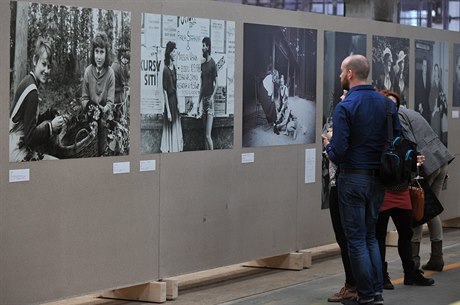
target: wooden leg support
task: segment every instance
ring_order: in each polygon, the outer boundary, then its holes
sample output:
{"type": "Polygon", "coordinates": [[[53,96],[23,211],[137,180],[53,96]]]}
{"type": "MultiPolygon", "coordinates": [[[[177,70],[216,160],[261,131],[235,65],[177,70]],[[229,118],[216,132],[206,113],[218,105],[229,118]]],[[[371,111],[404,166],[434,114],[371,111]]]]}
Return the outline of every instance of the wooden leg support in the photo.
{"type": "Polygon", "coordinates": [[[126,300],[147,302],[162,303],[166,302],[166,298],[167,282],[152,282],[150,283],[142,284],[134,286],[118,289],[107,291],[100,296],[104,298],[109,298],[126,300]]]}
{"type": "Polygon", "coordinates": [[[303,262],[304,254],[295,252],[293,253],[285,254],[277,256],[260,259],[248,262],[244,264],[244,266],[253,267],[261,267],[281,269],[296,270],[302,270],[304,267],[304,260],[303,262]]]}
{"type": "Polygon", "coordinates": [[[166,279],[162,280],[166,283],[166,299],[169,300],[175,300],[178,296],[178,281],[174,279],[166,279]]]}
{"type": "Polygon", "coordinates": [[[300,250],[299,253],[301,253],[303,256],[303,268],[311,268],[312,264],[312,252],[309,250],[300,250]]]}
{"type": "Polygon", "coordinates": [[[397,247],[398,243],[398,232],[395,230],[391,230],[393,231],[388,231],[386,237],[386,246],[388,246],[397,247]]]}

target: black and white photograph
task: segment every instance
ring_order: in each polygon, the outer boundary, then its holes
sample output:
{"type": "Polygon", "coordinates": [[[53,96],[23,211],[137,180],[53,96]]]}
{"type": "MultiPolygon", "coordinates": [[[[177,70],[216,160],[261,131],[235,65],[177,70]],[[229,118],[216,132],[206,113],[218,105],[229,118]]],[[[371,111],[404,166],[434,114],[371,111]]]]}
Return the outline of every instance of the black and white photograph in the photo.
{"type": "MultiPolygon", "coordinates": [[[[359,54],[366,56],[366,35],[342,32],[324,31],[324,50],[323,99],[322,134],[327,134],[331,135],[333,124],[332,119],[335,106],[339,103],[346,93],[342,88],[340,81],[341,63],[347,56],[359,54]]],[[[330,163],[328,157],[322,156],[322,197],[321,206],[323,210],[329,208],[329,202],[337,197],[330,198],[330,192],[336,192],[335,177],[336,168],[334,164],[330,163]]]]}
{"type": "Polygon", "coordinates": [[[141,154],[224,149],[233,148],[234,122],[234,79],[235,45],[235,25],[233,21],[143,13],[141,28],[141,85],[141,109],[140,113],[141,123],[141,154]]]}
{"type": "Polygon", "coordinates": [[[440,138],[443,144],[447,146],[448,124],[448,107],[447,103],[448,83],[448,44],[445,42],[440,42],[421,40],[415,40],[415,101],[414,110],[418,111],[430,124],[432,128],[440,138]]]}
{"type": "Polygon", "coordinates": [[[456,107],[460,107],[460,44],[455,44],[453,45],[454,55],[454,71],[453,90],[453,106],[456,107]]]}
{"type": "Polygon", "coordinates": [[[129,131],[131,26],[131,16],[129,12],[77,7],[42,4],[27,2],[11,2],[10,65],[9,161],[13,162],[128,155],[130,147],[129,138],[129,131]]]}
{"type": "Polygon", "coordinates": [[[400,97],[401,105],[406,106],[409,100],[409,39],[383,36],[373,36],[372,47],[372,78],[373,84],[377,90],[386,90],[397,93],[400,97]]]}
{"type": "Polygon", "coordinates": [[[310,29],[244,23],[243,90],[243,147],[254,147],[299,144],[309,144],[315,142],[316,111],[317,31],[310,29]]]}

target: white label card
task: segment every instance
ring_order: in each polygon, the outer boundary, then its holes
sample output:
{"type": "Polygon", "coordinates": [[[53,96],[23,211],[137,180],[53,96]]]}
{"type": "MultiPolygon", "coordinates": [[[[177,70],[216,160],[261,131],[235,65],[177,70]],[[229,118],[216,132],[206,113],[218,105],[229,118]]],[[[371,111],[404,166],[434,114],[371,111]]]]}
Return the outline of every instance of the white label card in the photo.
{"type": "Polygon", "coordinates": [[[254,161],[254,153],[243,153],[241,156],[241,162],[244,163],[253,163],[254,161]]]}
{"type": "Polygon", "coordinates": [[[316,154],[316,149],[306,149],[305,152],[305,183],[314,183],[315,181],[315,176],[316,172],[315,168],[316,154]]]}
{"type": "Polygon", "coordinates": [[[155,171],[156,169],[156,160],[141,160],[140,163],[140,171],[142,172],[151,171],[155,171]]]}
{"type": "Polygon", "coordinates": [[[128,173],[130,172],[130,162],[116,162],[114,163],[113,164],[113,174],[117,174],[128,173]]]}
{"type": "Polygon", "coordinates": [[[9,182],[13,182],[30,181],[30,169],[18,169],[14,170],[9,170],[9,182]]]}

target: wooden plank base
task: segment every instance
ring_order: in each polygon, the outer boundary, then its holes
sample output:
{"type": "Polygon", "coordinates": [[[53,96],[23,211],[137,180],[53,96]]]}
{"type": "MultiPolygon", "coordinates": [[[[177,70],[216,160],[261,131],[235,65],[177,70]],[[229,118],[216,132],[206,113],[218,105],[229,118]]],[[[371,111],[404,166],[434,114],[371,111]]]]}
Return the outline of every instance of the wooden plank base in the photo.
{"type": "MultiPolygon", "coordinates": [[[[201,287],[225,281],[258,274],[264,271],[257,268],[246,267],[247,263],[236,264],[177,276],[160,280],[160,282],[154,282],[105,292],[56,302],[47,303],[42,305],[81,305],[83,301],[87,302],[95,305],[104,302],[101,298],[120,299],[132,301],[140,301],[157,303],[161,303],[178,298],[178,292],[179,288],[184,290],[194,288],[201,287]]],[[[300,250],[296,253],[281,255],[279,257],[263,259],[264,263],[268,267],[267,262],[274,261],[278,261],[277,265],[269,268],[278,268],[284,264],[279,264],[280,258],[290,256],[291,261],[297,259],[298,266],[293,270],[301,270],[301,268],[307,268],[311,267],[312,260],[328,258],[340,254],[340,250],[337,243],[333,243],[308,249],[300,250]],[[303,257],[301,261],[299,257],[303,257]]]]}
{"type": "Polygon", "coordinates": [[[304,260],[303,262],[304,255],[303,253],[293,252],[294,253],[285,254],[256,260],[245,263],[244,266],[253,267],[275,268],[277,269],[300,270],[304,269],[304,260]]]}
{"type": "Polygon", "coordinates": [[[102,293],[101,297],[106,298],[126,300],[147,302],[162,303],[166,302],[166,290],[167,282],[152,282],[150,283],[142,284],[134,286],[112,290],[102,293]]]}

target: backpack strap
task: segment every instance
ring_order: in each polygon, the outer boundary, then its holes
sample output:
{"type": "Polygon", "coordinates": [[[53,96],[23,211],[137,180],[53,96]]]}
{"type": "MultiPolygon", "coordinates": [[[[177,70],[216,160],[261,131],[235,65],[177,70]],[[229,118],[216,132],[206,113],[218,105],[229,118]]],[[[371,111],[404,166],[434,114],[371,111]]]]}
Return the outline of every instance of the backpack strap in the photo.
{"type": "Polygon", "coordinates": [[[393,112],[392,114],[390,103],[392,103],[392,101],[387,97],[385,97],[386,102],[387,118],[387,142],[388,144],[392,142],[393,136],[393,116],[392,118],[393,112]]]}
{"type": "Polygon", "coordinates": [[[412,160],[413,160],[413,158],[414,150],[410,149],[406,152],[405,159],[405,161],[412,160]]]}

